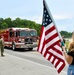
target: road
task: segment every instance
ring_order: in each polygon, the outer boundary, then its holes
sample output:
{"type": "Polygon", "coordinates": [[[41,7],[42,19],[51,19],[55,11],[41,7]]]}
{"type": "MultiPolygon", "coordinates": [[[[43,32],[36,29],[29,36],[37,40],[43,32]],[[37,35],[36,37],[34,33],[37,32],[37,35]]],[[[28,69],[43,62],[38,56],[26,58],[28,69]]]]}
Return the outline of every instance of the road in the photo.
{"type": "MultiPolygon", "coordinates": [[[[37,50],[36,50],[37,48],[34,48],[33,51],[28,51],[28,50],[17,50],[17,51],[13,51],[11,49],[5,49],[5,53],[12,55],[10,55],[23,59],[26,61],[25,63],[27,63],[29,67],[26,67],[26,68],[29,68],[30,67],[34,72],[35,73],[34,75],[50,75],[51,74],[51,75],[55,75],[56,74],[56,75],[66,75],[66,71],[67,71],[67,66],[63,69],[63,71],[59,74],[57,72],[56,69],[53,67],[53,65],[48,61],[41,54],[37,52],[37,50]],[[28,63],[29,63],[29,64],[28,63]],[[33,67],[33,68],[32,68],[33,67]],[[36,70],[35,69],[36,69],[36,70]],[[46,74],[45,74],[46,73],[46,74]]],[[[32,72],[30,72],[30,74],[27,74],[27,75],[33,75],[33,74],[31,74],[32,72]]],[[[30,71],[30,70],[28,72],[30,71]]],[[[23,64],[22,64],[23,65],[23,64]]]]}

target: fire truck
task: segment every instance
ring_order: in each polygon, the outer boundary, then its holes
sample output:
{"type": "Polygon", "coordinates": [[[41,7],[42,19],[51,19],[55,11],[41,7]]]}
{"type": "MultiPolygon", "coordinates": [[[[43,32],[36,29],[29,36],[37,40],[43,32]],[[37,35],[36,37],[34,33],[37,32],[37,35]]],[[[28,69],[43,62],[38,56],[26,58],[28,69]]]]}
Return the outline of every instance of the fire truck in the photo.
{"type": "Polygon", "coordinates": [[[37,35],[37,31],[35,29],[25,28],[9,28],[1,30],[0,31],[0,37],[3,36],[4,38],[4,43],[5,47],[10,47],[14,50],[17,48],[23,48],[21,49],[25,48],[24,49],[26,48],[30,50],[31,50],[35,47],[37,47],[38,43],[37,42],[38,36],[37,35]]]}

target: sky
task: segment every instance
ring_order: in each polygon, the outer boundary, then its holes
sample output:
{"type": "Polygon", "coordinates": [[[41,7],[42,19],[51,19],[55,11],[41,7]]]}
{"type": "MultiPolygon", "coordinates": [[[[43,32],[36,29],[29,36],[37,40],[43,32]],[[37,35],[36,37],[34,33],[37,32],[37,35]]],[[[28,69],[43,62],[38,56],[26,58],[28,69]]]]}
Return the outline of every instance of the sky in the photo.
{"type": "MultiPolygon", "coordinates": [[[[25,19],[35,21],[37,23],[42,24],[43,10],[43,0],[0,0],[0,18],[4,18],[2,19],[9,18],[9,16],[12,20],[16,19],[18,17],[22,19],[25,19]]],[[[51,13],[54,20],[56,26],[59,32],[60,31],[64,31],[73,32],[74,30],[74,8],[73,10],[74,6],[74,0],[46,0],[46,2],[51,13]]]]}

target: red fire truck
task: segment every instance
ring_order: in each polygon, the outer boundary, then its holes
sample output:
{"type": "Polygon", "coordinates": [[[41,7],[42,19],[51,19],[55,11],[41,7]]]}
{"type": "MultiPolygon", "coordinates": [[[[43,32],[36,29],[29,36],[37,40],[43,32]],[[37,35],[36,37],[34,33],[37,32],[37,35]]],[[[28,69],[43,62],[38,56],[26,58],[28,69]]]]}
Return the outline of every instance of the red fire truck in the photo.
{"type": "Polygon", "coordinates": [[[5,47],[10,47],[14,50],[17,48],[26,48],[30,50],[31,50],[35,47],[37,47],[37,39],[38,39],[37,35],[37,31],[35,29],[23,28],[8,28],[6,29],[0,30],[0,37],[3,36],[4,38],[4,43],[5,47]]]}

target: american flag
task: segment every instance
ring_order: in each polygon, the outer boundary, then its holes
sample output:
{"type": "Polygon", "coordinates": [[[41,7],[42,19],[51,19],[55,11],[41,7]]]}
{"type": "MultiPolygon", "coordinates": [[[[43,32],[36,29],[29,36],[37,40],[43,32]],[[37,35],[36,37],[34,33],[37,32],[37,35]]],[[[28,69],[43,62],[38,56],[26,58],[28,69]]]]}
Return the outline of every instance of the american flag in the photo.
{"type": "Polygon", "coordinates": [[[39,43],[38,48],[38,52],[39,52],[48,60],[53,64],[56,69],[57,69],[58,73],[60,73],[65,66],[65,63],[64,58],[62,52],[61,45],[60,47],[61,40],[58,33],[59,33],[57,30],[52,18],[49,11],[48,10],[47,4],[46,4],[45,0],[43,0],[43,7],[44,5],[43,12],[43,18],[41,30],[39,43]]]}

